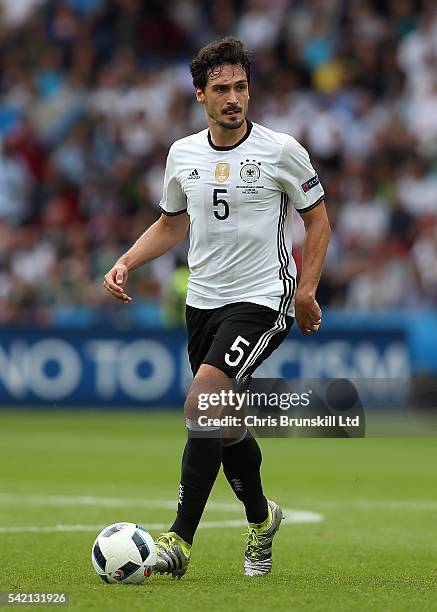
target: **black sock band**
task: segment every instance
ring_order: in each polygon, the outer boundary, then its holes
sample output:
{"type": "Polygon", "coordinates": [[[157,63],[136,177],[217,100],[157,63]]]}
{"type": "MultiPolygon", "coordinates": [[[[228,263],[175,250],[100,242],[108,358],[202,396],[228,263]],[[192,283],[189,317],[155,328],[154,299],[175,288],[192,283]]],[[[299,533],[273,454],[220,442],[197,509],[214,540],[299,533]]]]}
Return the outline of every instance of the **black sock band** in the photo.
{"type": "Polygon", "coordinates": [[[224,472],[226,477],[238,499],[244,503],[248,522],[260,524],[265,521],[268,515],[267,501],[264,495],[261,482],[260,469],[262,458],[261,451],[258,444],[248,430],[246,437],[238,443],[223,447],[222,454],[222,460],[224,472]]]}
{"type": "Polygon", "coordinates": [[[182,460],[181,479],[179,487],[179,492],[177,516],[170,530],[175,532],[187,543],[192,544],[193,538],[204,510],[205,506],[221,465],[222,448],[220,439],[216,433],[211,437],[199,437],[190,433],[184,451],[182,460]]]}

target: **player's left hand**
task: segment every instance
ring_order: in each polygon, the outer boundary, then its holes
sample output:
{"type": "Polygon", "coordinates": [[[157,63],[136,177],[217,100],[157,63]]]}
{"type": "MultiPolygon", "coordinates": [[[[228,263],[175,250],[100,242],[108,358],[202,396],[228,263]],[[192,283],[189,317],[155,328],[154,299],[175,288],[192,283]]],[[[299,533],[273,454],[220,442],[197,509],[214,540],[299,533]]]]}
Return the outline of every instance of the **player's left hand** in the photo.
{"type": "Polygon", "coordinates": [[[320,326],[322,313],[319,305],[313,296],[303,291],[298,290],[296,294],[295,307],[295,315],[296,321],[303,335],[309,335],[317,332],[320,326]]]}

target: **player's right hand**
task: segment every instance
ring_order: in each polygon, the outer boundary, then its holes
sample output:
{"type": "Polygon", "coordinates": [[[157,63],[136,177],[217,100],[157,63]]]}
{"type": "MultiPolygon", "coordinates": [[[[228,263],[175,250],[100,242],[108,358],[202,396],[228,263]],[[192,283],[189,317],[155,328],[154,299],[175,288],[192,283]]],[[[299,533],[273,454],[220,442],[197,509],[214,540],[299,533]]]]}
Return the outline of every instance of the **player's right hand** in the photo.
{"type": "Polygon", "coordinates": [[[125,292],[124,287],[128,277],[128,269],[126,265],[117,262],[113,267],[104,277],[103,285],[108,292],[124,303],[128,303],[132,301],[132,298],[125,292]]]}

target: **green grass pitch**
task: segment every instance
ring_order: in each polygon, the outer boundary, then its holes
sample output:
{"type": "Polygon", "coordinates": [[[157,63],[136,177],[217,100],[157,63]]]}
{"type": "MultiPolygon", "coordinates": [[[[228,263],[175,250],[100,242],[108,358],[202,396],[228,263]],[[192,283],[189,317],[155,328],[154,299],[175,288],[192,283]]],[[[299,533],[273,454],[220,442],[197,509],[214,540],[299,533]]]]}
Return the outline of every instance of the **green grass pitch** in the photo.
{"type": "Polygon", "coordinates": [[[92,567],[89,554],[98,526],[125,520],[147,525],[170,524],[177,490],[180,458],[185,436],[180,413],[107,412],[87,411],[42,413],[3,411],[0,415],[0,565],[0,591],[66,591],[70,597],[69,610],[159,610],[225,612],[287,610],[385,611],[437,610],[437,439],[261,439],[264,457],[263,475],[266,494],[287,508],[322,514],[322,522],[283,524],[275,540],[273,572],[264,579],[242,577],[244,543],[243,526],[222,526],[221,522],[243,518],[223,475],[219,476],[203,520],[210,525],[199,530],[195,540],[190,568],[183,580],[175,581],[166,576],[153,576],[142,585],[108,585],[99,580],[92,567]],[[51,531],[56,525],[79,526],[77,531],[51,531]],[[47,531],[20,531],[18,528],[47,527],[47,531]]]}

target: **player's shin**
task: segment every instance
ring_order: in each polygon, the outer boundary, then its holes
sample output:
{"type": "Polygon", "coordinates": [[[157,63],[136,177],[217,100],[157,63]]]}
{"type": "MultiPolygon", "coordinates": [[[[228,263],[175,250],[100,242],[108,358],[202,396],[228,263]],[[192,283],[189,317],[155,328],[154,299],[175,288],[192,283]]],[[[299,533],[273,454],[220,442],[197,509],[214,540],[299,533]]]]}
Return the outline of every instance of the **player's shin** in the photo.
{"type": "Polygon", "coordinates": [[[227,445],[223,445],[222,454],[222,459],[223,469],[226,477],[238,499],[244,504],[248,523],[261,524],[268,518],[268,508],[267,501],[264,495],[261,482],[260,468],[262,460],[262,454],[257,442],[253,437],[248,430],[243,438],[227,445]]]}
{"type": "Polygon", "coordinates": [[[177,515],[170,531],[177,533],[186,543],[191,544],[205,507],[206,503],[219,471],[221,463],[222,449],[218,430],[198,432],[190,428],[190,422],[187,418],[188,438],[184,451],[182,460],[181,479],[179,487],[179,493],[177,515]]]}

